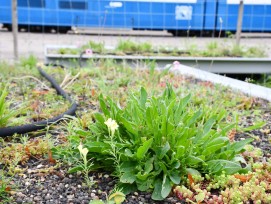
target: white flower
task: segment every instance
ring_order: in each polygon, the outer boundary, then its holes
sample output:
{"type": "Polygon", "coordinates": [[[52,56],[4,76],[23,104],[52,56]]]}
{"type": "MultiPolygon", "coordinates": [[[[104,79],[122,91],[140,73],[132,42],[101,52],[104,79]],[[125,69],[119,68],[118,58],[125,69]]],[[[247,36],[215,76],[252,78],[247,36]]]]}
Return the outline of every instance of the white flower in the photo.
{"type": "Polygon", "coordinates": [[[111,131],[112,135],[110,136],[113,136],[115,132],[115,130],[117,130],[119,126],[116,122],[116,121],[111,119],[110,117],[106,122],[104,122],[107,126],[110,131],[111,131]]]}
{"type": "Polygon", "coordinates": [[[36,65],[38,67],[42,67],[40,68],[44,67],[44,64],[42,62],[38,62],[36,65]]]}
{"type": "Polygon", "coordinates": [[[87,160],[87,156],[88,150],[87,148],[83,148],[83,145],[80,143],[78,147],[78,149],[80,153],[83,158],[84,162],[88,161],[87,160]]]}

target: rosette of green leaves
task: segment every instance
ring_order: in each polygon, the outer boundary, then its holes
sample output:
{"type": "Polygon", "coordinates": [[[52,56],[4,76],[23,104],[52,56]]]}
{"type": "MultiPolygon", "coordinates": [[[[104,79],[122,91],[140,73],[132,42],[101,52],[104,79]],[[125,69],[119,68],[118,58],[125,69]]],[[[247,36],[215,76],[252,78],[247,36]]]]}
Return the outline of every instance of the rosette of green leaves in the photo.
{"type": "Polygon", "coordinates": [[[194,106],[191,100],[191,94],[181,98],[177,97],[172,88],[168,86],[162,95],[157,97],[148,95],[143,87],[138,94],[131,94],[125,108],[118,107],[120,106],[108,97],[105,101],[104,96],[100,96],[100,107],[103,113],[96,113],[94,117],[96,121],[91,126],[89,131],[81,131],[85,138],[85,146],[91,151],[95,168],[103,168],[107,170],[113,170],[116,176],[118,176],[123,190],[132,189],[136,188],[141,191],[152,191],[152,199],[157,200],[161,200],[168,196],[173,185],[181,183],[181,178],[186,178],[187,173],[201,173],[220,174],[222,171],[228,174],[244,171],[240,164],[243,160],[238,154],[243,151],[244,145],[252,141],[249,139],[234,143],[230,143],[226,133],[233,128],[236,124],[227,124],[224,119],[227,114],[226,110],[194,106]],[[109,136],[107,127],[104,123],[108,118],[112,118],[118,123],[119,127],[114,136],[113,140],[109,136]]]}

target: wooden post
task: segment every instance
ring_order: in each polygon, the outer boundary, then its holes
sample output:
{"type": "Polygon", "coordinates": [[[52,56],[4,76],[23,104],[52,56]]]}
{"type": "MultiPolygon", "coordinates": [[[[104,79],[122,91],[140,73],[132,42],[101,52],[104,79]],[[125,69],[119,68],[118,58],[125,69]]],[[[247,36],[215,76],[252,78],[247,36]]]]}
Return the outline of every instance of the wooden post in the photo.
{"type": "Polygon", "coordinates": [[[244,1],[242,0],[240,0],[238,15],[238,19],[236,31],[236,43],[239,47],[241,37],[242,27],[243,16],[244,6],[244,1]]]}
{"type": "Polygon", "coordinates": [[[12,26],[13,40],[14,56],[14,60],[17,61],[18,61],[18,23],[17,6],[17,0],[12,0],[12,26]]]}

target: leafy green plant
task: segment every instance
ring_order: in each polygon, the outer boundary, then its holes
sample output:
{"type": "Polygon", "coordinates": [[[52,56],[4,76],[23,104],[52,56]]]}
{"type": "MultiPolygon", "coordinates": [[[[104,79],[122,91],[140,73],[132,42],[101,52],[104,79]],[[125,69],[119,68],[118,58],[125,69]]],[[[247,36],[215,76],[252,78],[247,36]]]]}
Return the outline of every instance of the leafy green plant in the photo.
{"type": "Polygon", "coordinates": [[[136,43],[130,40],[121,40],[117,45],[116,50],[119,51],[126,53],[151,53],[153,52],[153,48],[151,44],[147,42],[141,43],[136,43]]]}
{"type": "MultiPolygon", "coordinates": [[[[0,91],[0,127],[5,127],[8,123],[9,120],[13,117],[19,114],[20,112],[20,110],[12,109],[10,109],[10,101],[9,103],[6,99],[8,95],[8,92],[6,87],[5,87],[1,90],[0,91]]],[[[4,85],[0,86],[3,87],[3,86],[4,85]]]]}
{"type": "Polygon", "coordinates": [[[255,56],[260,57],[266,57],[266,54],[264,50],[258,47],[249,47],[246,51],[244,55],[246,56],[244,57],[251,57],[255,56]]]}
{"type": "Polygon", "coordinates": [[[62,55],[66,54],[70,54],[74,55],[79,54],[79,49],[73,48],[59,48],[57,52],[58,54],[62,54],[62,55]]]}
{"type": "Polygon", "coordinates": [[[210,110],[197,108],[190,103],[191,94],[183,98],[178,98],[172,88],[168,86],[162,95],[157,97],[149,97],[144,88],[137,94],[131,94],[127,102],[126,107],[122,109],[114,102],[109,97],[105,100],[101,94],[100,99],[100,107],[103,113],[97,113],[94,115],[95,123],[90,124],[89,131],[78,130],[78,134],[84,137],[84,144],[92,154],[94,163],[93,168],[103,168],[114,171],[114,173],[120,180],[120,185],[126,193],[129,189],[137,189],[141,191],[153,190],[152,199],[157,200],[161,200],[168,196],[174,184],[179,184],[188,172],[198,172],[215,174],[219,174],[224,171],[228,174],[247,171],[241,167],[239,154],[243,151],[244,145],[252,141],[252,139],[244,140],[240,142],[230,143],[226,133],[236,124],[226,124],[222,122],[226,115],[226,111],[211,112],[210,110]],[[110,117],[110,124],[115,123],[114,135],[107,124],[110,117]]]}
{"type": "Polygon", "coordinates": [[[149,52],[149,53],[153,51],[152,45],[150,43],[146,42],[138,44],[138,50],[141,52],[149,52]]]}
{"type": "Polygon", "coordinates": [[[20,61],[21,66],[26,67],[31,69],[36,67],[36,65],[38,61],[37,59],[34,55],[30,55],[30,56],[26,58],[24,57],[20,59],[21,63],[20,61]]]}
{"type": "Polygon", "coordinates": [[[83,148],[83,146],[81,143],[78,147],[78,148],[80,155],[80,156],[83,161],[84,162],[79,162],[78,165],[69,170],[69,173],[72,173],[78,171],[82,171],[84,176],[84,178],[88,187],[91,188],[91,187],[94,183],[94,182],[92,178],[93,177],[89,177],[89,173],[92,166],[92,165],[87,158],[88,150],[87,148],[83,148]]]}
{"type": "Polygon", "coordinates": [[[0,170],[0,203],[7,203],[11,201],[9,198],[10,197],[9,195],[9,191],[11,191],[11,185],[8,183],[10,183],[10,179],[6,177],[4,172],[2,171],[4,170],[0,170]]]}
{"type": "Polygon", "coordinates": [[[130,40],[125,40],[127,41],[120,40],[117,45],[116,49],[117,51],[121,51],[126,53],[131,52],[138,52],[138,47],[136,43],[130,40]]]}
{"type": "Polygon", "coordinates": [[[104,44],[104,43],[95,42],[93,41],[89,41],[87,44],[82,46],[81,49],[86,50],[86,49],[90,49],[94,52],[101,53],[103,53],[105,49],[104,44]]]}
{"type": "Polygon", "coordinates": [[[233,45],[232,49],[231,50],[231,56],[238,57],[239,57],[243,56],[244,52],[243,48],[241,46],[237,45],[233,45]]]}

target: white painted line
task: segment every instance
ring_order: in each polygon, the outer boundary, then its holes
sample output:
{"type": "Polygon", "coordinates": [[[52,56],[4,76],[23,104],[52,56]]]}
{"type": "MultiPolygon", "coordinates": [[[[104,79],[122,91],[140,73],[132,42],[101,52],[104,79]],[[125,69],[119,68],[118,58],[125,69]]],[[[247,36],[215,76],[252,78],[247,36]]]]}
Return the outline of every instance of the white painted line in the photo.
{"type": "Polygon", "coordinates": [[[172,67],[170,70],[175,73],[178,74],[178,73],[184,75],[191,76],[198,79],[206,81],[209,81],[215,84],[220,84],[224,86],[232,88],[233,90],[237,90],[242,92],[248,95],[248,96],[261,98],[266,100],[271,101],[271,89],[257,85],[238,80],[223,76],[211,73],[183,65],[179,64],[180,65],[172,67]]]}
{"type": "MultiPolygon", "coordinates": [[[[271,0],[244,0],[244,4],[253,5],[271,5],[271,0]]],[[[227,4],[238,4],[238,5],[240,4],[240,0],[227,0],[227,4]]]]}

